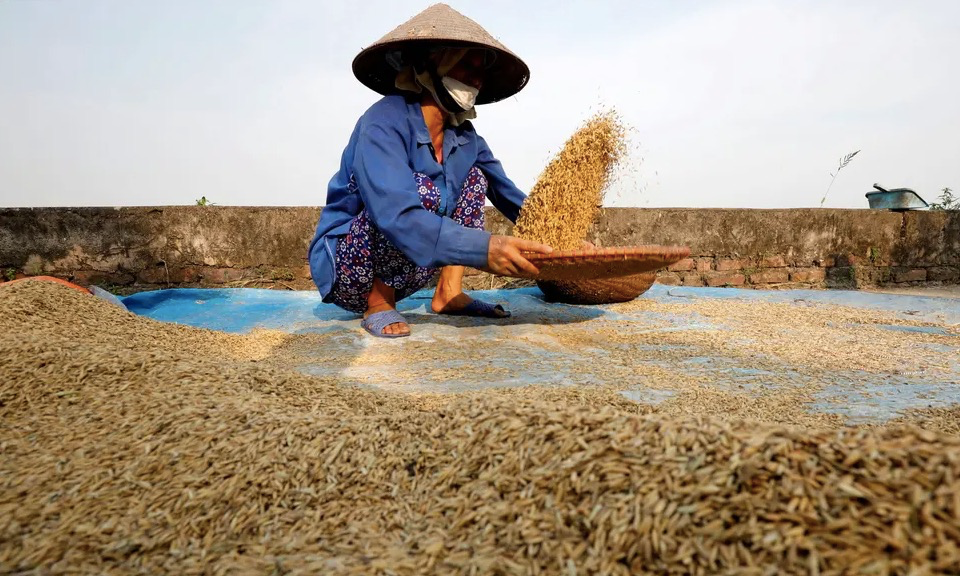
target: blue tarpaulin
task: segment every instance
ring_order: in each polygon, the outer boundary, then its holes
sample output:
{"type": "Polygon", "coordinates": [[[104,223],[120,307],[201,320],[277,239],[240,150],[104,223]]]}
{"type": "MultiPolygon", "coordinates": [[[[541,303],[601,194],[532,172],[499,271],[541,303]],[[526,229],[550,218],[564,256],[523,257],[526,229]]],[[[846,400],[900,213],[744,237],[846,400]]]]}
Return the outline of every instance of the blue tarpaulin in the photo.
{"type": "MultiPolygon", "coordinates": [[[[285,291],[243,288],[239,289],[172,289],[138,293],[121,299],[124,305],[132,312],[158,320],[235,333],[246,333],[255,327],[295,332],[324,327],[327,323],[355,320],[357,316],[329,304],[322,303],[318,293],[311,291],[285,291]]],[[[789,303],[803,301],[893,312],[915,318],[937,318],[955,324],[960,323],[960,300],[853,291],[798,290],[766,291],[727,288],[673,287],[656,284],[641,298],[666,301],[672,298],[706,298],[789,303]]],[[[515,290],[496,290],[472,292],[475,297],[505,304],[520,315],[533,309],[538,316],[555,314],[562,316],[574,309],[598,316],[607,313],[604,306],[578,307],[544,303],[539,290],[534,287],[515,290]]],[[[426,312],[432,292],[422,291],[399,303],[400,312],[426,312]]]]}
{"type": "MultiPolygon", "coordinates": [[[[401,382],[401,374],[422,374],[420,389],[445,391],[562,382],[604,382],[604,378],[622,378],[622,373],[603,369],[648,349],[651,355],[642,362],[662,364],[663,368],[713,382],[718,388],[743,390],[763,386],[765,378],[777,375],[778,382],[791,381],[798,386],[817,384],[812,409],[838,412],[853,419],[883,420],[906,408],[945,405],[960,402],[960,300],[851,291],[798,290],[764,291],[723,288],[672,287],[656,284],[638,300],[651,303],[651,307],[579,306],[546,303],[537,288],[472,292],[472,296],[502,304],[513,312],[513,318],[497,320],[439,316],[428,311],[432,293],[424,290],[401,302],[397,309],[407,317],[414,335],[398,340],[375,339],[360,330],[358,316],[321,302],[317,292],[250,289],[174,289],[140,293],[122,298],[122,303],[132,312],[158,320],[235,333],[246,333],[259,328],[318,338],[314,353],[293,367],[312,374],[341,377],[352,381],[401,382]],[[931,374],[925,371],[878,373],[839,370],[828,373],[798,369],[768,357],[760,368],[746,355],[724,355],[698,349],[657,358],[655,347],[668,348],[667,330],[725,330],[723,320],[660,310],[656,305],[708,299],[742,302],[772,302],[806,306],[843,306],[858,309],[883,311],[911,322],[884,327],[908,339],[915,338],[919,347],[938,346],[948,371],[931,374]],[[629,344],[630,334],[645,334],[647,343],[651,331],[664,335],[664,344],[629,344]],[[565,343],[576,333],[589,336],[573,347],[565,343]],[[924,336],[937,335],[939,344],[925,343],[924,336]],[[613,328],[617,338],[607,338],[613,328]]],[[[639,384],[624,395],[654,404],[672,396],[672,391],[639,384]]]]}

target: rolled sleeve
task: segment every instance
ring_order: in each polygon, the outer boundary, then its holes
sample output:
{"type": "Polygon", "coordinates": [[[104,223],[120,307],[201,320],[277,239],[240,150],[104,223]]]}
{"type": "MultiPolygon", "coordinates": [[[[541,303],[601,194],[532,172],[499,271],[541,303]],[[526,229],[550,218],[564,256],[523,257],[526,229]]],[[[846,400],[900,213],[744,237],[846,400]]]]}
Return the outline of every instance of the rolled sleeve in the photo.
{"type": "Polygon", "coordinates": [[[448,218],[442,218],[441,237],[439,248],[443,259],[449,262],[480,269],[486,268],[488,261],[488,252],[491,235],[488,231],[467,228],[448,218]]]}

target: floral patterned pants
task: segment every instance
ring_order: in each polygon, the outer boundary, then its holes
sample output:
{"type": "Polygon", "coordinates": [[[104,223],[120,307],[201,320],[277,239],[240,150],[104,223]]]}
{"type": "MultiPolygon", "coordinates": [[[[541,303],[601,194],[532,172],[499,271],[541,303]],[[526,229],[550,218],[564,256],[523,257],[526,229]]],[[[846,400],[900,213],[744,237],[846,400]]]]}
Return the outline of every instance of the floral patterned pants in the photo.
{"type": "MultiPolygon", "coordinates": [[[[363,313],[367,308],[367,299],[373,287],[374,279],[379,279],[395,291],[397,302],[407,297],[426,286],[437,272],[436,268],[418,267],[384,236],[371,219],[367,210],[363,209],[354,219],[347,234],[338,240],[336,255],[337,276],[329,300],[344,309],[356,313],[363,313]]],[[[484,228],[484,205],[488,184],[486,178],[478,168],[473,167],[469,172],[451,218],[458,223],[468,228],[480,229],[484,228]]],[[[435,213],[439,210],[440,191],[431,179],[422,173],[414,173],[422,206],[435,213]]]]}

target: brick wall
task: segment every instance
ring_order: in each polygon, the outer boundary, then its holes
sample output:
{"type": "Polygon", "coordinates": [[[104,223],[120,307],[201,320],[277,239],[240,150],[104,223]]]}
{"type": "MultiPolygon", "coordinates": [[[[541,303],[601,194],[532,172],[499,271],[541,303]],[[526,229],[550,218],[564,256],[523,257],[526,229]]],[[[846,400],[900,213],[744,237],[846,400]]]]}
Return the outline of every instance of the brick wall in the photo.
{"type": "MultiPolygon", "coordinates": [[[[595,223],[589,239],[599,246],[626,246],[646,244],[679,244],[691,247],[691,257],[659,272],[660,283],[676,285],[754,287],[758,288],[819,287],[855,288],[878,285],[960,284],[960,212],[906,212],[813,209],[783,210],[659,209],[606,208],[595,223]]],[[[98,284],[122,293],[176,286],[249,286],[288,289],[313,289],[305,254],[321,209],[312,207],[193,207],[0,209],[0,274],[7,277],[47,274],[86,284],[98,284]]],[[[507,281],[471,270],[468,288],[501,286],[507,281]]],[[[511,233],[509,222],[490,210],[487,228],[494,233],[511,233]]]]}

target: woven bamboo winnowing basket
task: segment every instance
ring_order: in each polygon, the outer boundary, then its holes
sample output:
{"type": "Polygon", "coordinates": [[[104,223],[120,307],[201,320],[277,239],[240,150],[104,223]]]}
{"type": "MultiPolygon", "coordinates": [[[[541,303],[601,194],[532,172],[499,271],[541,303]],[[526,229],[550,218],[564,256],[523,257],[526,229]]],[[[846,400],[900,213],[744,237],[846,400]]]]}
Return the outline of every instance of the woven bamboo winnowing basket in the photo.
{"type": "Polygon", "coordinates": [[[689,247],[677,246],[636,246],[556,252],[548,255],[529,255],[529,260],[540,269],[540,273],[536,278],[537,285],[549,301],[576,304],[607,304],[632,300],[650,288],[656,279],[656,271],[688,257],[690,252],[689,247]]]}
{"type": "Polygon", "coordinates": [[[584,304],[591,305],[617,303],[630,301],[636,298],[648,290],[656,280],[656,271],[614,278],[591,280],[557,281],[543,280],[537,281],[537,285],[544,294],[547,301],[574,304],[584,304]]]}

